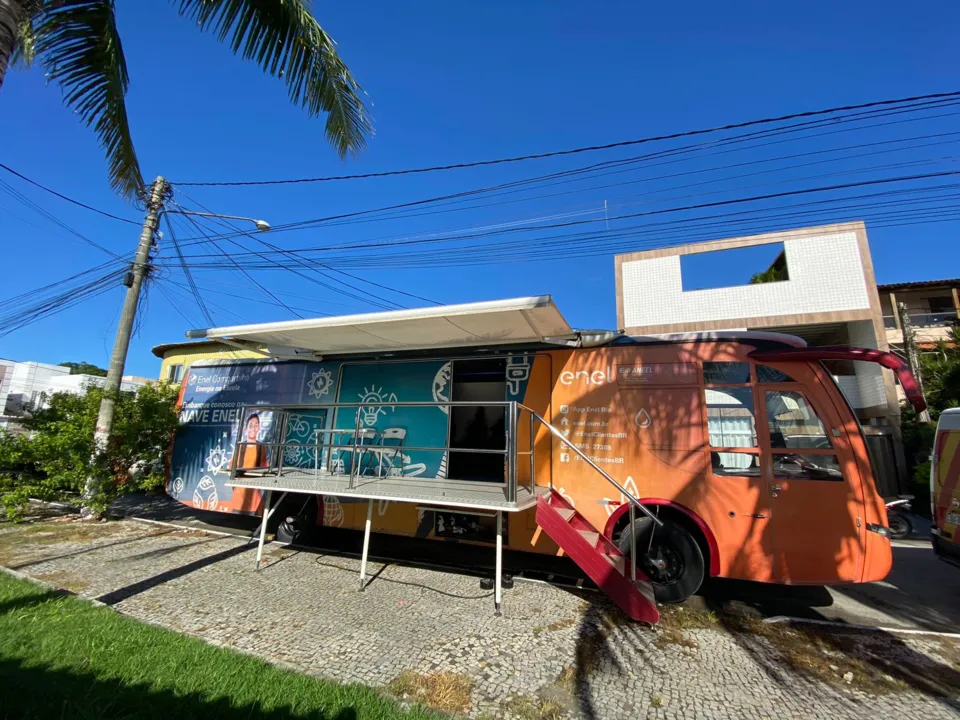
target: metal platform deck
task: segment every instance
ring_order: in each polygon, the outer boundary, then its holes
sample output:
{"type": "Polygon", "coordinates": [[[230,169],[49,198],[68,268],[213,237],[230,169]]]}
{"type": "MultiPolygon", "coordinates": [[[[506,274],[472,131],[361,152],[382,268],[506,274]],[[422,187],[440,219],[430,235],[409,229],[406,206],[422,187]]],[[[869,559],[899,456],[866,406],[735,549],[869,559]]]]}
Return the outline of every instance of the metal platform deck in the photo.
{"type": "Polygon", "coordinates": [[[535,495],[527,486],[517,485],[516,501],[509,501],[506,484],[424,477],[397,477],[355,476],[324,473],[316,474],[311,470],[289,468],[282,471],[278,477],[276,470],[244,471],[243,477],[235,477],[226,484],[230,486],[265,490],[381,500],[422,504],[431,506],[511,512],[522,511],[535,505],[537,496],[549,494],[549,488],[537,486],[535,495]]]}

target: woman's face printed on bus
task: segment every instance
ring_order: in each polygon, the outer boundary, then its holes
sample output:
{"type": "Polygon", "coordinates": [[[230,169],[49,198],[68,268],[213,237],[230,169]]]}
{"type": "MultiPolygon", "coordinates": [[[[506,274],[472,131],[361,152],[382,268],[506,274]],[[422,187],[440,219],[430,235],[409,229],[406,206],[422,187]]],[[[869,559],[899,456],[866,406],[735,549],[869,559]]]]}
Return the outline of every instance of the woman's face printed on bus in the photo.
{"type": "Polygon", "coordinates": [[[251,442],[255,442],[257,441],[260,429],[260,422],[258,416],[254,415],[247,420],[245,431],[246,439],[251,442]]]}

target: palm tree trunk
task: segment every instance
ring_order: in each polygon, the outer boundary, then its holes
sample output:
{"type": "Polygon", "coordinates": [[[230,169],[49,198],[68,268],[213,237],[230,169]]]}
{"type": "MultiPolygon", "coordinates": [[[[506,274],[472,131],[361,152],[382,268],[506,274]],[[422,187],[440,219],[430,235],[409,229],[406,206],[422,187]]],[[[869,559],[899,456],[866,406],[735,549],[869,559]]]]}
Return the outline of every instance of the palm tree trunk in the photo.
{"type": "Polygon", "coordinates": [[[17,42],[19,25],[24,18],[25,11],[21,0],[0,0],[0,86],[1,88],[17,42]]]}

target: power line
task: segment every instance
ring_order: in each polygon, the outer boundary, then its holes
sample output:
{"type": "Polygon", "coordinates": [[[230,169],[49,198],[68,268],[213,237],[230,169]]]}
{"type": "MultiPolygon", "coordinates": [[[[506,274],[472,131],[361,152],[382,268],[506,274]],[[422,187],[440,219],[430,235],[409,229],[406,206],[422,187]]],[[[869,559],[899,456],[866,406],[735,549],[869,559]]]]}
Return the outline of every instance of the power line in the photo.
{"type": "MultiPolygon", "coordinates": [[[[939,140],[960,135],[956,132],[929,134],[870,143],[857,144],[836,148],[823,149],[775,157],[711,167],[704,169],[700,168],[611,184],[590,189],[603,189],[690,175],[701,175],[706,172],[713,172],[780,161],[858,149],[886,146],[922,140],[939,140]]],[[[894,152],[915,151],[922,148],[956,143],[956,138],[945,142],[932,142],[852,154],[790,165],[731,176],[730,175],[651,191],[617,196],[610,199],[617,200],[631,197],[656,195],[661,192],[706,185],[775,172],[800,168],[894,152]]],[[[581,212],[568,212],[560,215],[552,214],[512,221],[431,233],[425,236],[449,240],[466,239],[482,231],[499,230],[507,227],[540,223],[544,221],[581,215],[595,215],[604,211],[595,207],[581,212]],[[449,232],[460,233],[462,235],[450,237],[449,232]]],[[[908,165],[912,163],[903,163],[885,166],[879,166],[825,174],[819,174],[815,177],[826,177],[908,165]]],[[[412,238],[408,235],[395,236],[372,239],[381,248],[388,247],[384,241],[400,239],[405,241],[412,238]]],[[[551,197],[581,191],[568,191],[566,192],[535,196],[539,198],[551,197]]],[[[420,213],[416,216],[435,214],[439,212],[452,212],[453,210],[434,211],[420,213]]],[[[503,201],[491,205],[497,205],[521,201],[524,199],[503,201]]],[[[795,182],[804,178],[793,178],[774,182],[795,182]]],[[[662,202],[676,198],[659,198],[655,202],[662,202]]],[[[332,264],[328,263],[326,268],[335,270],[332,264]]],[[[488,204],[474,207],[487,207],[492,204],[488,204]]],[[[727,192],[726,189],[711,192],[727,192]]],[[[533,227],[532,232],[540,228],[533,227]]]]}
{"type": "Polygon", "coordinates": [[[172,223],[168,215],[164,218],[167,220],[167,224],[176,253],[179,259],[180,265],[189,284],[193,296],[204,317],[212,326],[216,324],[206,306],[202,297],[199,293],[188,266],[185,261],[184,256],[179,246],[172,223]]]}
{"type": "Polygon", "coordinates": [[[119,255],[94,241],[82,233],[61,220],[32,200],[24,195],[4,181],[0,179],[0,189],[2,189],[15,199],[65,230],[85,243],[117,259],[121,259],[119,255]]]}
{"type": "MultiPolygon", "coordinates": [[[[960,170],[952,170],[931,173],[882,178],[792,190],[700,203],[696,203],[683,206],[650,210],[613,216],[608,219],[613,221],[734,205],[855,188],[931,179],[952,176],[960,174],[960,170]]],[[[313,252],[422,245],[461,239],[475,239],[484,235],[465,235],[405,240],[388,243],[370,243],[364,242],[331,246],[321,246],[309,248],[302,248],[296,251],[278,250],[279,254],[284,255],[313,252]]],[[[571,221],[539,226],[534,228],[522,227],[496,231],[488,234],[509,234],[584,225],[601,221],[596,219],[571,221]]],[[[210,255],[189,255],[188,258],[204,258],[210,255]]]]}
{"type": "MultiPolygon", "coordinates": [[[[356,276],[341,270],[337,270],[322,264],[320,266],[342,275],[387,291],[399,294],[439,306],[439,302],[392,287],[356,276]]],[[[251,234],[244,232],[225,219],[220,219],[221,224],[239,231],[248,237],[275,251],[282,250],[279,247],[251,234]]],[[[399,308],[406,308],[402,304],[368,293],[373,297],[399,308]]],[[[213,214],[211,210],[181,191],[182,194],[207,212],[213,214]]],[[[319,272],[316,268],[304,263],[305,267],[325,277],[330,277],[319,272]]],[[[344,282],[349,287],[360,292],[365,292],[355,286],[344,282]]]]}
{"type": "MultiPolygon", "coordinates": [[[[746,209],[726,213],[626,226],[613,231],[601,230],[550,235],[537,238],[477,244],[453,248],[454,258],[449,249],[429,251],[411,252],[406,248],[397,257],[387,256],[377,261],[392,266],[425,266],[512,262],[523,259],[558,259],[567,249],[576,248],[579,254],[597,254],[616,251],[613,241],[622,238],[624,243],[630,243],[625,249],[635,249],[638,244],[637,238],[644,235],[656,235],[655,243],[663,244],[666,231],[675,227],[693,229],[744,222],[752,217],[774,213],[783,217],[799,214],[795,208],[835,206],[839,203],[854,203],[839,208],[857,210],[858,216],[852,218],[848,215],[839,219],[865,219],[861,209],[874,207],[875,202],[864,203],[865,200],[878,200],[880,205],[888,202],[887,198],[906,195],[920,196],[912,200],[900,200],[901,206],[918,202],[933,202],[940,198],[923,196],[932,192],[960,188],[960,183],[916,188],[901,188],[851,196],[808,201],[781,207],[746,209]],[[725,223],[721,218],[737,218],[725,223]]],[[[328,260],[353,266],[359,264],[372,265],[375,259],[364,254],[356,256],[346,256],[328,260]]],[[[217,267],[209,263],[195,263],[194,267],[217,267]]],[[[478,240],[483,236],[475,235],[464,239],[478,240]]]]}
{"type": "Polygon", "coordinates": [[[488,160],[390,171],[334,176],[273,180],[213,182],[175,182],[180,186],[258,186],[325,182],[398,176],[504,164],[578,154],[708,134],[811,117],[815,117],[866,109],[960,97],[959,91],[884,100],[803,112],[730,124],[703,129],[692,130],[637,139],[549,152],[488,160]]]}
{"type": "Polygon", "coordinates": [[[120,217],[86,204],[76,200],[41,184],[22,174],[4,164],[0,163],[0,167],[10,173],[42,190],[68,202],[85,209],[115,220],[137,226],[142,225],[139,222],[120,217]]]}
{"type": "Polygon", "coordinates": [[[110,269],[80,283],[73,282],[103,269],[102,265],[77,274],[58,283],[54,283],[20,295],[3,303],[3,309],[0,313],[0,338],[33,323],[64,311],[86,300],[102,294],[117,286],[117,282],[127,271],[126,267],[110,269]],[[59,288],[59,292],[51,294],[51,290],[59,288]]]}
{"type": "MultiPolygon", "coordinates": [[[[291,272],[313,283],[371,305],[384,309],[395,309],[391,306],[373,302],[367,298],[347,293],[341,288],[337,288],[296,270],[292,267],[281,263],[262,252],[248,250],[246,247],[231,238],[227,237],[227,239],[242,250],[244,255],[251,254],[260,258],[272,266],[291,272]]],[[[297,265],[329,279],[327,275],[322,273],[304,260],[298,260],[297,265]]],[[[237,227],[218,218],[223,223],[233,228],[237,227]]],[[[251,237],[248,233],[238,230],[241,235],[251,237]]],[[[269,246],[273,249],[277,246],[269,246]]]]}
{"type": "MultiPolygon", "coordinates": [[[[230,260],[235,269],[273,299],[279,305],[296,317],[302,319],[302,315],[281,300],[268,289],[261,284],[248,272],[234,260],[232,256],[224,251],[214,239],[210,236],[209,241],[219,252],[230,260]]],[[[201,234],[206,235],[201,226],[189,215],[183,215],[201,234]]],[[[174,202],[175,205],[183,209],[179,204],[174,202]]]]}
{"type": "MultiPolygon", "coordinates": [[[[524,192],[523,188],[531,189],[545,181],[563,179],[558,182],[573,182],[599,170],[621,167],[660,158],[675,158],[655,165],[684,161],[683,155],[701,152],[705,148],[733,146],[759,139],[792,134],[822,127],[912,112],[917,110],[944,107],[943,100],[922,107],[902,108],[884,108],[837,118],[827,118],[799,123],[785,127],[764,129],[704,143],[697,143],[618,160],[605,161],[581,167],[459,192],[370,209],[277,225],[272,228],[272,234],[322,225],[339,225],[356,222],[366,222],[451,212],[451,210],[435,210],[417,214],[401,213],[396,215],[375,217],[381,213],[407,210],[427,205],[452,204],[467,202],[479,195],[495,196],[509,193],[524,192]],[[359,221],[355,218],[369,218],[359,221]]],[[[817,137],[874,127],[933,119],[926,117],[883,122],[858,128],[845,128],[817,132],[817,137]]],[[[789,138],[754,145],[751,149],[770,145],[810,138],[789,138]]],[[[520,200],[500,201],[496,205],[533,199],[529,198],[520,200]]],[[[724,150],[717,154],[735,152],[745,147],[724,150]]],[[[472,205],[466,209],[474,209],[491,205],[472,205]]],[[[957,104],[952,99],[949,104],[957,104]]],[[[188,237],[187,241],[197,240],[188,237]]]]}

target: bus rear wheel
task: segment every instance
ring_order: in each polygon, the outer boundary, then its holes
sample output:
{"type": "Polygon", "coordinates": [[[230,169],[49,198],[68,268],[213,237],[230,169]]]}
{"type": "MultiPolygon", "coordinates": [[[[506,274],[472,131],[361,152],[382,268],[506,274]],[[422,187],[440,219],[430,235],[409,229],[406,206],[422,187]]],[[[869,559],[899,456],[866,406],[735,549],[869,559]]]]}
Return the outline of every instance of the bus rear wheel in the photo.
{"type": "Polygon", "coordinates": [[[698,590],[705,576],[705,564],[703,554],[695,538],[682,525],[665,518],[662,527],[656,527],[650,518],[641,518],[635,522],[633,528],[627,526],[619,536],[618,548],[629,558],[631,550],[631,532],[636,532],[638,557],[637,566],[650,580],[653,586],[656,600],[661,603],[679,603],[687,599],[698,590]]]}

